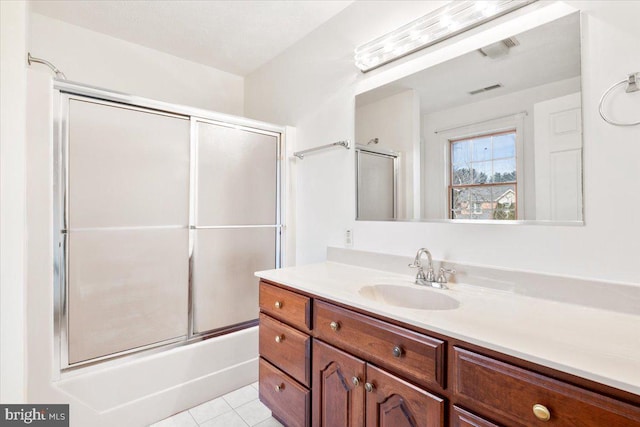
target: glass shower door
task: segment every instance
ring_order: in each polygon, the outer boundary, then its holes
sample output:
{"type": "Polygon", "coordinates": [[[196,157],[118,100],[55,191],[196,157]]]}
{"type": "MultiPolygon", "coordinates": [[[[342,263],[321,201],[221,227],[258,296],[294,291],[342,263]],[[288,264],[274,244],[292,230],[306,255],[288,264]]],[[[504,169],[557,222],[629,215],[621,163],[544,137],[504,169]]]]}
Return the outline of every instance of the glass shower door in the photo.
{"type": "Polygon", "coordinates": [[[194,117],[191,110],[165,108],[168,104],[157,105],[113,98],[60,92],[55,124],[57,132],[54,141],[54,327],[57,359],[62,370],[170,344],[181,344],[252,326],[258,318],[258,285],[253,271],[280,267],[281,254],[280,175],[281,131],[261,129],[235,124],[249,121],[220,116],[220,121],[194,117]]]}
{"type": "Polygon", "coordinates": [[[63,210],[61,229],[67,249],[65,262],[66,286],[65,322],[62,327],[63,340],[67,340],[61,360],[63,367],[127,351],[185,338],[188,333],[188,249],[190,126],[189,118],[75,96],[62,97],[67,109],[66,141],[62,152],[67,173],[62,175],[66,205],[63,210]]]}
{"type": "Polygon", "coordinates": [[[210,122],[197,121],[195,125],[196,143],[196,188],[194,230],[194,249],[192,259],[192,286],[193,334],[199,334],[227,329],[253,321],[258,317],[258,286],[253,271],[279,267],[280,214],[278,209],[279,191],[278,169],[279,145],[279,135],[271,133],[210,122]]]}

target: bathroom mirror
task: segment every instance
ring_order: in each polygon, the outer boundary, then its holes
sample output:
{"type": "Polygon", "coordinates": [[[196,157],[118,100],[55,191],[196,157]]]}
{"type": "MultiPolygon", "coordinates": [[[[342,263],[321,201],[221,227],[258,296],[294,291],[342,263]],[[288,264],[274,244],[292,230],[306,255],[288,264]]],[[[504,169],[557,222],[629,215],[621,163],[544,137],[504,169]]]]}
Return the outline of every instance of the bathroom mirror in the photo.
{"type": "Polygon", "coordinates": [[[580,13],[576,12],[528,31],[517,34],[357,96],[355,116],[357,220],[409,220],[518,223],[562,223],[581,224],[583,220],[582,188],[581,51],[580,13]]]}

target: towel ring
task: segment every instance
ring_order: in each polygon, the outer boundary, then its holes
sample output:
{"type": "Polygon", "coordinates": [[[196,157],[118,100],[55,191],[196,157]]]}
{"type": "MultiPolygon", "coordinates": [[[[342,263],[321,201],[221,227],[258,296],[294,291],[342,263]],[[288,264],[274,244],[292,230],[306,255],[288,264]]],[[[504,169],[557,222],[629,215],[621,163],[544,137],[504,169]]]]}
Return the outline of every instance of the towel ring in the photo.
{"type": "Polygon", "coordinates": [[[628,78],[616,83],[606,90],[602,96],[599,103],[599,113],[603,120],[610,124],[623,127],[640,125],[640,120],[635,122],[625,123],[617,122],[611,119],[606,116],[603,110],[603,106],[605,98],[616,88],[622,85],[627,84],[626,93],[630,93],[635,92],[640,90],[640,87],[638,87],[638,80],[640,80],[638,76],[640,73],[632,73],[634,74],[629,74],[628,78]]]}

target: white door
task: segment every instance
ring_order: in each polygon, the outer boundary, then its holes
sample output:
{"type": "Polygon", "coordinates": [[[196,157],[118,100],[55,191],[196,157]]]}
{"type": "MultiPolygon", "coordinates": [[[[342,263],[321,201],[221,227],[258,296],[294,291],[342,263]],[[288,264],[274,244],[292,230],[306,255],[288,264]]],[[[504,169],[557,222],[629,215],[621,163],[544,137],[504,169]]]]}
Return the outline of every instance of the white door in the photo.
{"type": "Polygon", "coordinates": [[[536,220],[573,221],[582,221],[582,144],[581,99],[580,92],[534,104],[535,175],[536,207],[536,220]]]}

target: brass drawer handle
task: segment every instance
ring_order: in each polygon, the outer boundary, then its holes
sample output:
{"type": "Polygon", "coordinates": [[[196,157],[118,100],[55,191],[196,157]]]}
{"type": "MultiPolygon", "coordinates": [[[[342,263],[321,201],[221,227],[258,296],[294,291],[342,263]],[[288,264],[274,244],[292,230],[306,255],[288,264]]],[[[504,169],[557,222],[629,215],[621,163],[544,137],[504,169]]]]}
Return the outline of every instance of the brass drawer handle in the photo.
{"type": "Polygon", "coordinates": [[[274,305],[276,309],[278,309],[282,308],[283,304],[281,301],[275,301],[274,305]]]}
{"type": "Polygon", "coordinates": [[[277,343],[281,343],[285,338],[283,334],[281,335],[276,335],[275,340],[277,343]]]}
{"type": "Polygon", "coordinates": [[[364,389],[365,387],[366,392],[370,393],[374,391],[375,387],[374,384],[368,382],[364,384],[364,389]]]}
{"type": "Polygon", "coordinates": [[[360,378],[356,376],[352,377],[352,382],[355,387],[359,386],[360,382],[360,378]]]}
{"type": "Polygon", "coordinates": [[[277,392],[281,392],[283,391],[285,387],[284,383],[282,383],[280,384],[275,386],[275,391],[277,392]]]}
{"type": "Polygon", "coordinates": [[[330,328],[335,332],[339,330],[340,328],[340,323],[335,321],[332,321],[330,324],[330,328]]]}
{"type": "Polygon", "coordinates": [[[533,407],[533,412],[536,417],[537,418],[542,421],[547,421],[551,418],[551,414],[548,408],[541,404],[534,404],[533,407]]]}
{"type": "Polygon", "coordinates": [[[394,357],[399,358],[404,354],[404,351],[401,346],[396,346],[392,348],[392,353],[394,357]]]}

